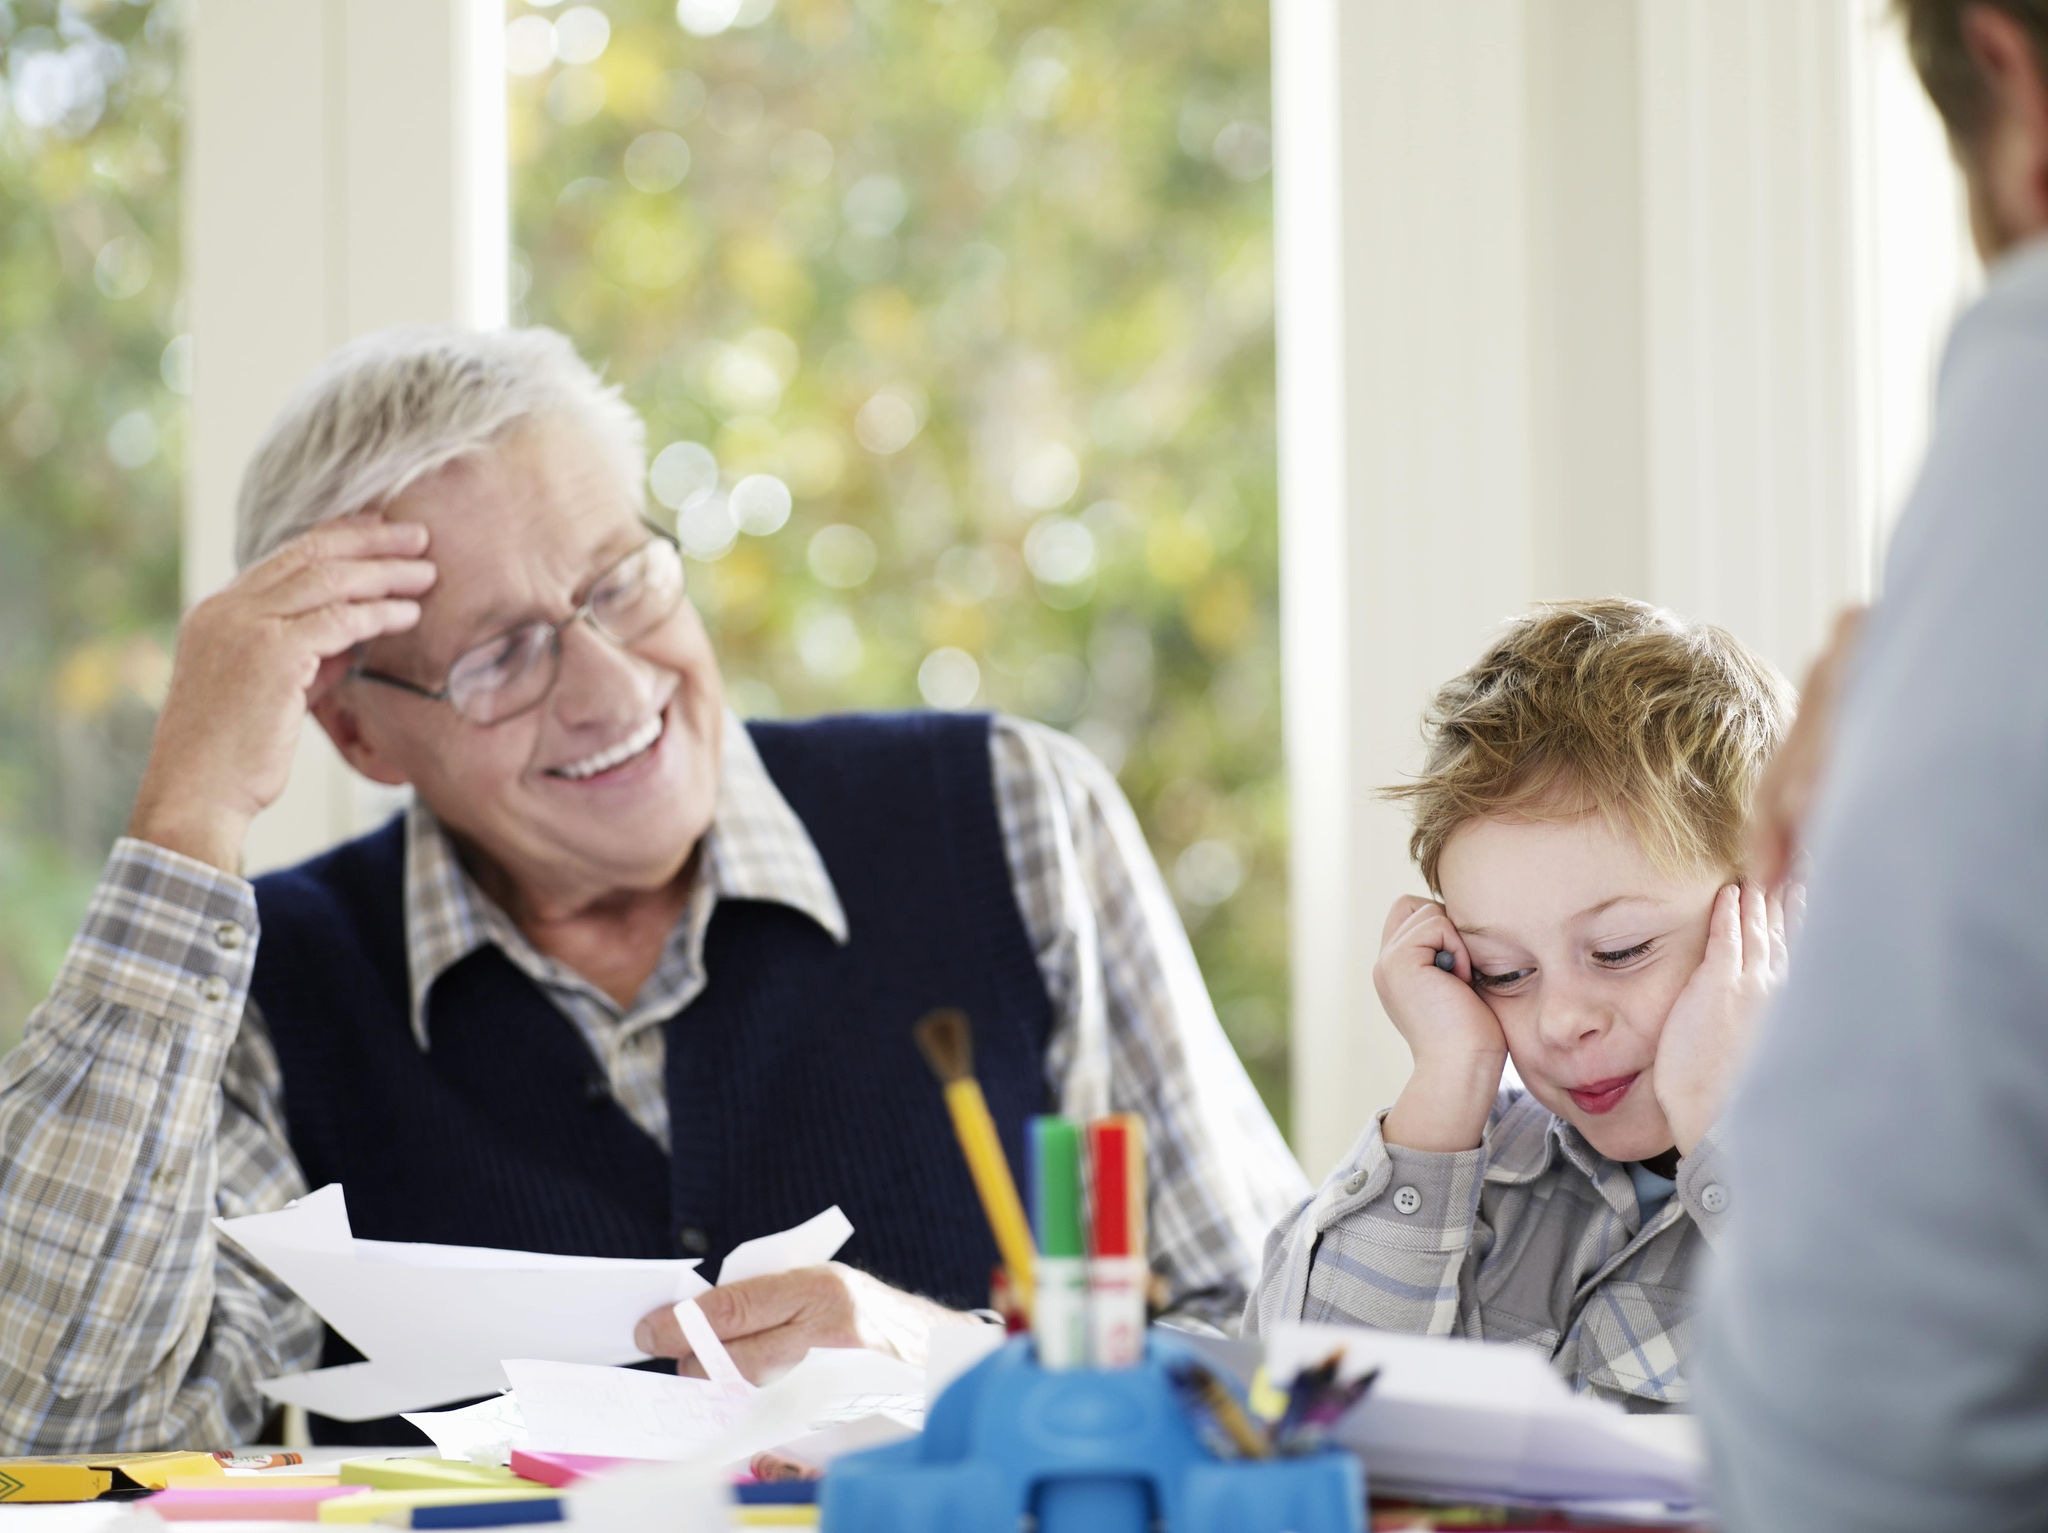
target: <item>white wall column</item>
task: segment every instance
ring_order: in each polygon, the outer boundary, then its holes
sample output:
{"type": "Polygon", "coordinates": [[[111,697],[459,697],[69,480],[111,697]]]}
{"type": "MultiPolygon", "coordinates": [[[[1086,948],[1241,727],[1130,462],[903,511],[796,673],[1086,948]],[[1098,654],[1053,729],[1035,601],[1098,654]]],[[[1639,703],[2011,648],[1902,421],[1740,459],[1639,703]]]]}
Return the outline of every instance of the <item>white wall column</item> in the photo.
{"type": "Polygon", "coordinates": [[[1382,921],[1392,897],[1419,884],[1407,865],[1405,817],[1372,794],[1416,765],[1419,712],[1433,688],[1469,660],[1478,635],[1533,595],[1524,131],[1523,0],[1279,0],[1274,15],[1277,265],[1286,719],[1293,829],[1294,1143],[1313,1175],[1326,1168],[1407,1072],[1408,1052],[1379,1013],[1370,978],[1382,921]]]}
{"type": "Polygon", "coordinates": [[[1924,453],[1939,359],[1953,320],[1980,289],[1984,272],[1971,239],[1965,190],[1939,118],[1911,66],[1899,28],[1888,21],[1881,0],[1863,0],[1848,7],[1846,42],[1855,64],[1851,77],[1855,164],[1859,382],[1858,433],[1873,590],[1882,584],[1883,552],[1889,532],[1917,476],[1924,453]]]}
{"type": "MultiPolygon", "coordinates": [[[[185,596],[190,604],[232,575],[233,502],[244,464],[262,432],[294,386],[336,345],[368,330],[404,322],[504,323],[508,240],[501,0],[196,0],[187,36],[186,272],[195,364],[185,528],[185,596]]],[[[247,862],[252,871],[289,862],[356,832],[377,806],[309,724],[290,789],[252,830],[247,862]]]]}
{"type": "Polygon", "coordinates": [[[1859,369],[1856,283],[1854,63],[1842,0],[1664,0],[1641,10],[1641,63],[1651,592],[1678,611],[1726,626],[1795,676],[1817,646],[1833,609],[1864,594],[1872,561],[1856,416],[1859,369]]]}

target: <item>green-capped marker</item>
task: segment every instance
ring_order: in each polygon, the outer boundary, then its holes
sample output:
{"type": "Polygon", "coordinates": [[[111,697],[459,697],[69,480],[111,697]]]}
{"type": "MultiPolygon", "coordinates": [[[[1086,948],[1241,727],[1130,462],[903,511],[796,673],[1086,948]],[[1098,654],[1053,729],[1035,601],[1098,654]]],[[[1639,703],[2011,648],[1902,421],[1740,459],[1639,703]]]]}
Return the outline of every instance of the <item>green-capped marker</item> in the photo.
{"type": "Polygon", "coordinates": [[[1068,1117],[1049,1115],[1032,1118],[1029,1123],[1030,1197],[1039,1264],[1031,1325],[1040,1365],[1048,1369],[1069,1369],[1087,1366],[1087,1287],[1082,1208],[1080,1125],[1068,1117]]]}

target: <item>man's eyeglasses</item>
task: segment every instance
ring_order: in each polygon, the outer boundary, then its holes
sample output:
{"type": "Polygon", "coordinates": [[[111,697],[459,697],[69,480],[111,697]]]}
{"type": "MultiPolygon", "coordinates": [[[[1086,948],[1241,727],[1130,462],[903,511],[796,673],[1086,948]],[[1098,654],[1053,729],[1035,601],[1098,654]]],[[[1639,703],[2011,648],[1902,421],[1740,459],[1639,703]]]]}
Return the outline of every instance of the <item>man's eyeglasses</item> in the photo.
{"type": "Polygon", "coordinates": [[[598,575],[581,606],[558,623],[536,621],[523,624],[460,654],[451,665],[441,688],[433,689],[357,664],[349,676],[386,685],[435,701],[446,702],[467,721],[487,727],[537,707],[549,693],[559,673],[562,631],[582,619],[617,646],[626,647],[654,630],[677,611],[684,595],[684,567],[676,538],[649,523],[654,536],[598,575]]]}

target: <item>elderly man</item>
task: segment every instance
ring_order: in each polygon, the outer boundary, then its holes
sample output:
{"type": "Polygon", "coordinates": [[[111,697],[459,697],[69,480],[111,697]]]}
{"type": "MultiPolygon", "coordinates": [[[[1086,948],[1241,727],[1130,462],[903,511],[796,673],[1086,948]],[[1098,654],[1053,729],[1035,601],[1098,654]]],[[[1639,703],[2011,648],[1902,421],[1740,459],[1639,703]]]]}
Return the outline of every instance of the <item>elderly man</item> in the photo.
{"type": "MultiPolygon", "coordinates": [[[[742,1368],[759,1376],[819,1345],[870,1346],[920,1360],[929,1330],[984,1302],[995,1251],[909,1024],[929,1006],[960,1005],[974,1017],[978,1071],[1013,1155],[1030,1112],[1136,1110],[1151,1124],[1153,1260],[1180,1314],[1221,1319],[1240,1309],[1266,1226],[1306,1187],[1224,1039],[1134,820],[1107,774],[1064,737],[1004,718],[934,715],[742,726],[725,711],[719,671],[672,539],[642,520],[643,428],[555,334],[388,332],[344,347],[285,409],[248,472],[240,506],[239,577],[189,614],[129,835],[117,845],[59,979],[0,1076],[0,1441],[12,1450],[226,1443],[256,1433],[265,1413],[257,1381],[324,1361],[317,1317],[213,1236],[211,1216],[273,1209],[312,1186],[342,1182],[359,1235],[629,1257],[706,1256],[840,1203],[857,1226],[843,1263],[735,1285],[705,1307],[742,1368]],[[307,712],[360,773],[415,792],[411,810],[377,832],[253,886],[237,874],[248,823],[282,791],[307,712]]],[[[644,1351],[692,1361],[671,1316],[654,1314],[635,1333],[644,1351]]]]}

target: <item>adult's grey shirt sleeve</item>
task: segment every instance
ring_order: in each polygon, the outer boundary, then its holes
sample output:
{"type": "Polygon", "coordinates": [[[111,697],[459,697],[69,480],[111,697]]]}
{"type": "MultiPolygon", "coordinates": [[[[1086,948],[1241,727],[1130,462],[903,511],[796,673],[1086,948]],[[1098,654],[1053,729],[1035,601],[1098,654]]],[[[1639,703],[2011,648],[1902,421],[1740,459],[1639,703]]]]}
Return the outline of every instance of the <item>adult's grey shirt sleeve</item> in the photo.
{"type": "Polygon", "coordinates": [[[2048,1500],[2048,246],[2009,260],[1951,340],[1928,462],[1891,554],[1888,585],[1854,669],[1815,833],[1809,913],[1786,991],[1765,1026],[1730,1119],[1744,1202],[1724,1245],[1698,1373],[1727,1526],[1748,1531],[2038,1527],[2048,1500]]]}

